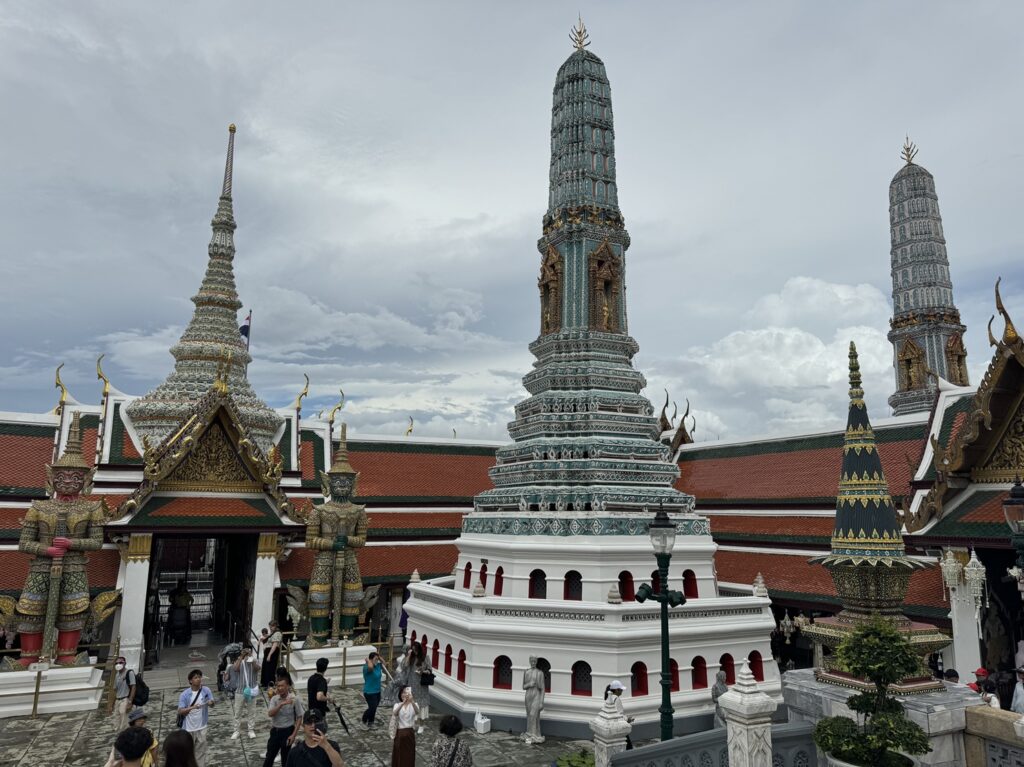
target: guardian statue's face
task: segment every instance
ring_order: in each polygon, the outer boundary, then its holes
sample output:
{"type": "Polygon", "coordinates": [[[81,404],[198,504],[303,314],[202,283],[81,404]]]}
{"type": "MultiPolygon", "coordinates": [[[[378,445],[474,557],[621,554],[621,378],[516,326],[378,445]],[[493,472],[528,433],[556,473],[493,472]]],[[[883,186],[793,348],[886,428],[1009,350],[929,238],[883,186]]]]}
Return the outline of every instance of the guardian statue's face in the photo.
{"type": "Polygon", "coordinates": [[[80,469],[74,469],[63,468],[54,470],[52,482],[54,490],[58,496],[77,496],[83,491],[86,481],[86,472],[80,469]]]}
{"type": "Polygon", "coordinates": [[[347,500],[351,497],[354,484],[354,479],[351,475],[339,474],[329,475],[328,481],[332,500],[336,501],[347,500]]]}

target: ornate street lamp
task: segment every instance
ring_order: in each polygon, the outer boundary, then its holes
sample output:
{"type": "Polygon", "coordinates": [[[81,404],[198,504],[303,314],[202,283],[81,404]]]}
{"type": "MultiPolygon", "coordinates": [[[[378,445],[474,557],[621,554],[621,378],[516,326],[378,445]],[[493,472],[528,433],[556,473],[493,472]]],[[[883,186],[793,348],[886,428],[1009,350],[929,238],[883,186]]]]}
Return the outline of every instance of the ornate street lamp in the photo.
{"type": "Polygon", "coordinates": [[[1017,477],[1007,499],[1003,503],[1004,516],[1012,534],[1011,539],[1016,555],[1015,567],[1007,569],[1008,574],[1016,579],[1019,589],[1024,600],[1024,487],[1019,476],[1017,477]]]}
{"type": "Polygon", "coordinates": [[[668,590],[669,565],[676,534],[676,525],[668,516],[664,509],[663,504],[659,504],[659,510],[648,528],[658,567],[660,586],[659,593],[655,594],[653,588],[645,582],[637,590],[635,600],[642,603],[651,598],[661,604],[661,633],[662,667],[661,675],[662,701],[660,708],[661,741],[671,740],[673,736],[673,710],[671,702],[671,666],[669,642],[668,608],[684,604],[686,600],[681,592],[668,590]]]}

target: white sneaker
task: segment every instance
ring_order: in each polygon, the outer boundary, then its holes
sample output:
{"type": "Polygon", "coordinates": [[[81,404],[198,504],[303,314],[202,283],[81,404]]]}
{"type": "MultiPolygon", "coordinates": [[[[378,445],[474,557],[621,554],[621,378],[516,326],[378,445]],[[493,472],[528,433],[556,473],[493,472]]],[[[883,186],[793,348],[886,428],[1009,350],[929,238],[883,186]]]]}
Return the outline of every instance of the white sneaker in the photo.
{"type": "Polygon", "coordinates": [[[234,731],[230,737],[233,740],[237,740],[240,736],[240,732],[236,730],[237,731],[234,731]]]}

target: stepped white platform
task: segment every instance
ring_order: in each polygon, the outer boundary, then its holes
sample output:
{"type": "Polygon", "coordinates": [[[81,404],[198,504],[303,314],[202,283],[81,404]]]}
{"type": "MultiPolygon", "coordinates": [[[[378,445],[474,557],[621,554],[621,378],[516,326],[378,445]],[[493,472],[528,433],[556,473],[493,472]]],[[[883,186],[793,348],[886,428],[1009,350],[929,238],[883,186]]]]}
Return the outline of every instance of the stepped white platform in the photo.
{"type": "MultiPolygon", "coordinates": [[[[103,695],[102,670],[94,665],[77,667],[49,667],[41,671],[38,713],[45,714],[95,710],[99,705],[103,695]]],[[[31,715],[37,678],[37,672],[33,670],[0,672],[0,718],[31,715]]],[[[90,664],[96,664],[98,658],[90,657],[90,664]]]]}
{"type": "Polygon", "coordinates": [[[316,660],[323,657],[329,658],[329,665],[325,675],[330,681],[331,686],[338,686],[342,684],[343,655],[344,659],[346,687],[363,686],[362,669],[370,652],[379,652],[375,646],[367,644],[355,645],[349,641],[344,649],[341,643],[337,646],[304,650],[301,642],[293,642],[288,662],[288,668],[297,689],[305,690],[307,679],[316,672],[316,660]]]}

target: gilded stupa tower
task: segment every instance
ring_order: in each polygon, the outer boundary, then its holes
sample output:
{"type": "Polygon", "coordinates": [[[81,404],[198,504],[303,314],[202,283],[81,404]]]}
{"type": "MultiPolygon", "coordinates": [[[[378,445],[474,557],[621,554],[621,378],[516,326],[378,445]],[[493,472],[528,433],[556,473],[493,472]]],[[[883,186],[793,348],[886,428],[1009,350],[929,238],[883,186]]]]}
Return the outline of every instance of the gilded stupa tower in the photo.
{"type": "Polygon", "coordinates": [[[893,345],[896,391],[888,400],[896,415],[929,410],[934,397],[936,384],[931,372],[957,385],[968,386],[965,349],[963,341],[964,326],[954,302],[944,235],[933,176],[914,161],[918,149],[908,140],[903,149],[904,166],[894,177],[890,185],[891,269],[893,288],[893,316],[888,337],[893,345]]]}
{"type": "Polygon", "coordinates": [[[232,266],[235,253],[233,233],[236,228],[232,203],[233,154],[235,126],[231,124],[222,191],[212,223],[213,234],[208,249],[208,266],[198,293],[191,299],[195,306],[193,317],[177,344],[169,350],[175,359],[175,368],[163,383],[131,404],[126,411],[139,437],[148,437],[154,446],[178,428],[198,399],[203,396],[226,370],[228,386],[243,423],[264,452],[268,451],[283,419],[256,395],[247,379],[247,366],[252,359],[239,332],[237,312],[242,305],[237,293],[232,266]]]}

